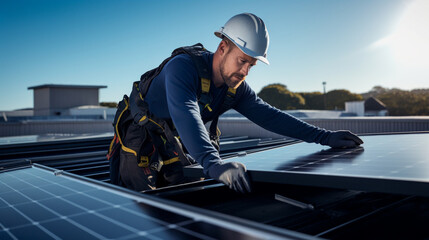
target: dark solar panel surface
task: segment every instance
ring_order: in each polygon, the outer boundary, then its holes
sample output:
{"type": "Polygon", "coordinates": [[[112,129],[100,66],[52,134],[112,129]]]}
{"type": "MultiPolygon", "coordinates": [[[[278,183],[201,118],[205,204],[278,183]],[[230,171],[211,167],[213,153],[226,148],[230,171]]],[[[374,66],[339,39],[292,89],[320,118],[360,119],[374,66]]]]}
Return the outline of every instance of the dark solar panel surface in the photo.
{"type": "Polygon", "coordinates": [[[321,174],[336,175],[348,175],[387,178],[429,180],[429,134],[404,134],[400,135],[385,135],[363,136],[364,143],[361,147],[348,149],[332,149],[328,147],[315,144],[301,143],[294,145],[249,155],[243,158],[235,158],[245,163],[249,169],[304,172],[313,172],[321,174]]]}
{"type": "Polygon", "coordinates": [[[26,144],[31,144],[42,143],[64,141],[80,140],[98,138],[106,138],[104,137],[112,138],[114,133],[104,133],[102,134],[52,134],[34,135],[16,136],[0,137],[0,147],[13,145],[26,144]]]}
{"type": "Polygon", "coordinates": [[[334,149],[316,144],[301,143],[279,148],[228,159],[225,161],[237,161],[245,164],[254,181],[284,183],[328,187],[344,188],[360,190],[429,196],[429,133],[405,134],[363,136],[364,143],[361,147],[349,149],[334,149]]]}
{"type": "Polygon", "coordinates": [[[37,167],[27,167],[12,171],[0,172],[0,239],[125,239],[221,239],[225,238],[236,239],[258,239],[264,236],[278,238],[282,237],[238,227],[232,223],[230,228],[224,226],[225,222],[216,224],[216,220],[210,221],[197,213],[191,213],[171,205],[162,205],[154,203],[153,199],[126,194],[115,189],[83,181],[78,177],[70,177],[66,175],[37,167]]]}

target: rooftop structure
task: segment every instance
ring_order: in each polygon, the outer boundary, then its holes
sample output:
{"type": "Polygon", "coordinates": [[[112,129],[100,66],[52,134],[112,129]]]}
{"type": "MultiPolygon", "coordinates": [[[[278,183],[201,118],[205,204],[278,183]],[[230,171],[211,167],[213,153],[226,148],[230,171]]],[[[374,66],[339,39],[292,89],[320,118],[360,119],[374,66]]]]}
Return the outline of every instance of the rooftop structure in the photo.
{"type": "Polygon", "coordinates": [[[34,86],[27,88],[30,90],[34,90],[34,116],[54,116],[67,115],[70,108],[86,105],[99,105],[99,88],[107,88],[107,86],[93,85],[70,85],[48,84],[34,86]]]}

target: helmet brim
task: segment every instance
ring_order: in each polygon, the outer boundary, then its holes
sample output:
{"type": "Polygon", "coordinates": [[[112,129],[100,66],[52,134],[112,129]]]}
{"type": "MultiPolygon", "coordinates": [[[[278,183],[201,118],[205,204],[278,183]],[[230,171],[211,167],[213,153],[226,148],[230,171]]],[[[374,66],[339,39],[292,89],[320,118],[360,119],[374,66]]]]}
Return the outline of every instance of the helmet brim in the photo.
{"type": "Polygon", "coordinates": [[[221,30],[214,32],[215,36],[216,36],[222,39],[224,37],[226,37],[238,47],[241,51],[247,55],[260,61],[268,65],[269,65],[269,62],[267,58],[263,56],[259,56],[253,52],[246,49],[236,43],[235,41],[225,34],[221,32],[221,30]]]}

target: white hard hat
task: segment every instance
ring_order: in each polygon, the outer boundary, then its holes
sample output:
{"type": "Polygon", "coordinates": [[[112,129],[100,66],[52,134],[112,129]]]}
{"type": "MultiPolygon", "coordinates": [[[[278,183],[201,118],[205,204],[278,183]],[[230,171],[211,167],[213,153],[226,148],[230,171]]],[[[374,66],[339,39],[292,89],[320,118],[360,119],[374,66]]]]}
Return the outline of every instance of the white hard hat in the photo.
{"type": "Polygon", "coordinates": [[[243,13],[234,16],[226,22],[226,23],[220,30],[215,32],[215,36],[222,38],[222,35],[226,37],[230,40],[242,51],[246,54],[263,62],[269,64],[266,56],[269,44],[269,36],[268,32],[264,23],[260,18],[253,14],[249,13],[243,13]]]}

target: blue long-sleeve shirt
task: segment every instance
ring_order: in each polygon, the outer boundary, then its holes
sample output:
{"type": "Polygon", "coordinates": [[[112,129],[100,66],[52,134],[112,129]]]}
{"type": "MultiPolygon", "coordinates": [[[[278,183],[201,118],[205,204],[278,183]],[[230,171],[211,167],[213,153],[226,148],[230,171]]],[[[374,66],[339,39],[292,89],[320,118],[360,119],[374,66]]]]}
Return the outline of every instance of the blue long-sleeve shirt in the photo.
{"type": "MultiPolygon", "coordinates": [[[[168,119],[172,119],[183,143],[190,154],[204,169],[205,174],[213,164],[217,164],[221,160],[218,152],[212,145],[204,124],[212,119],[220,113],[228,87],[224,84],[217,89],[212,81],[209,93],[213,99],[210,105],[212,112],[206,111],[200,112],[198,100],[201,90],[197,69],[194,65],[190,56],[185,54],[181,54],[173,58],[166,64],[161,72],[152,82],[145,99],[149,106],[149,111],[159,118],[168,119]]],[[[258,97],[245,81],[243,82],[237,90],[234,100],[234,109],[252,121],[264,128],[273,132],[303,140],[307,142],[313,142],[320,143],[330,132],[316,127],[300,120],[271,106],[258,97]]],[[[209,66],[212,66],[213,54],[208,52],[202,56],[209,66]]]]}

